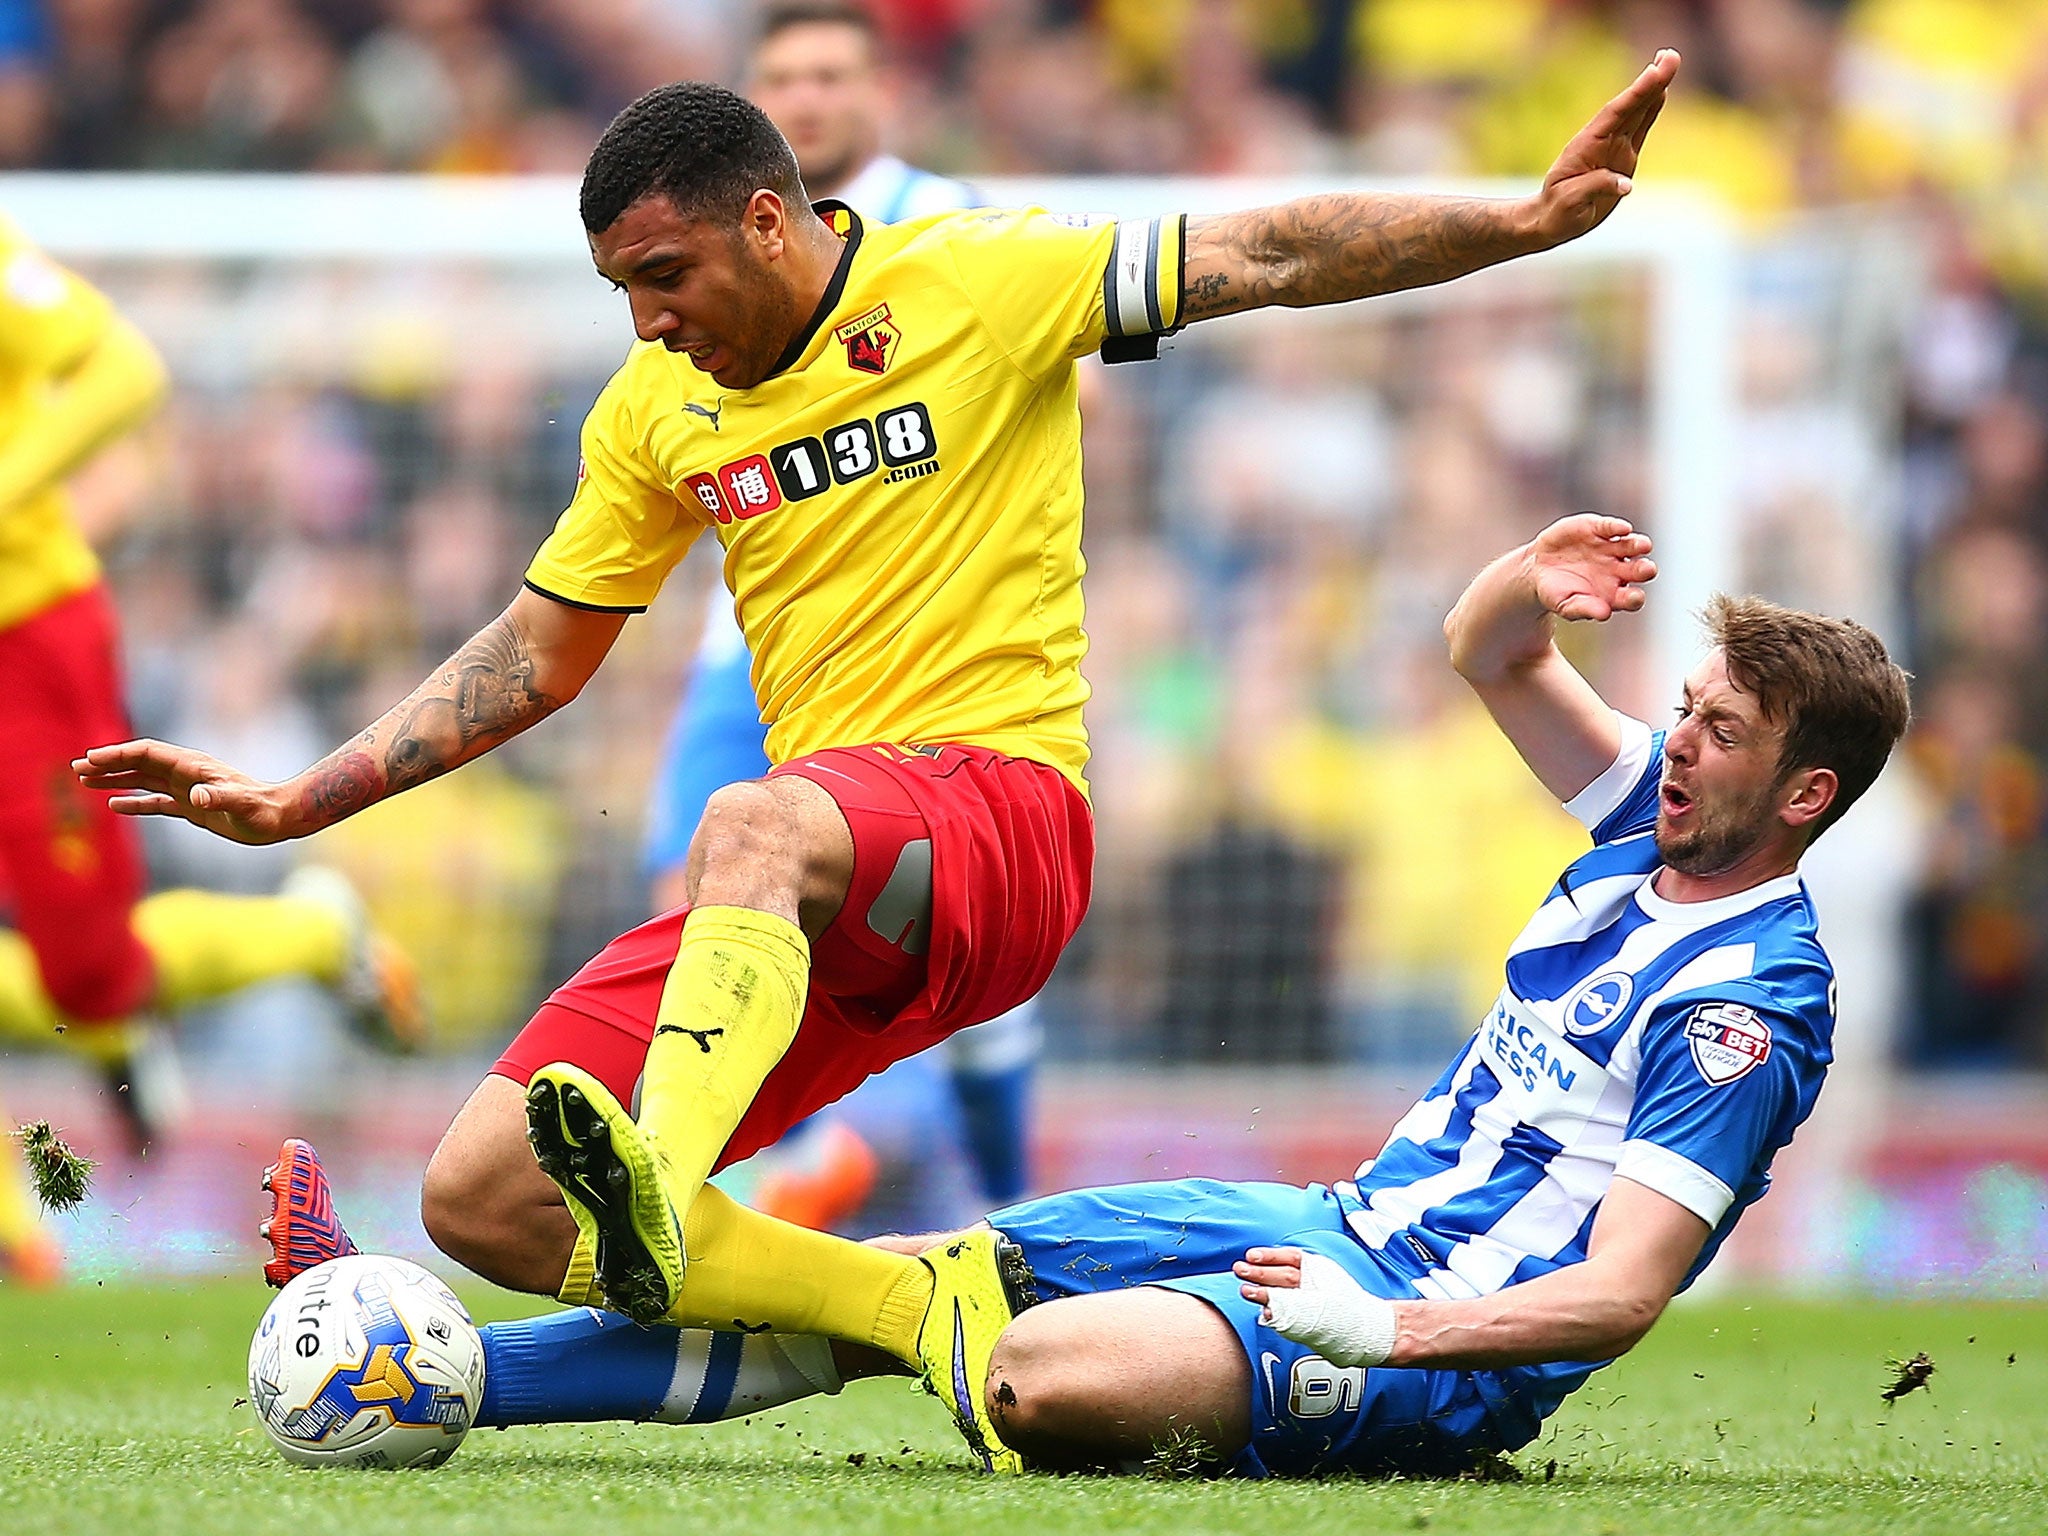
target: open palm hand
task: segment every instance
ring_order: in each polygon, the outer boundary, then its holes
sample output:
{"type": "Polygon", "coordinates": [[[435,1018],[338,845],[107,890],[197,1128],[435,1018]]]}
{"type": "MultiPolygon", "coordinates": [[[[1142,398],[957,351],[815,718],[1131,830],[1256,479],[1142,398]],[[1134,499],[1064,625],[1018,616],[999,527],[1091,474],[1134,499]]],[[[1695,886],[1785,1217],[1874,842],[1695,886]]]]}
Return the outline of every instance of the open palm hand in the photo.
{"type": "Polygon", "coordinates": [[[183,819],[234,842],[265,845],[294,836],[278,786],[260,782],[197,750],[146,739],[95,748],[73,763],[74,772],[87,789],[111,792],[110,807],[117,815],[166,816],[183,819]]]}
{"type": "Polygon", "coordinates": [[[1656,576],[1656,565],[1650,557],[1652,541],[1623,519],[1587,513],[1561,519],[1539,534],[1529,549],[1530,571],[1536,594],[1545,609],[1563,619],[1604,621],[1616,613],[1641,610],[1646,598],[1644,585],[1656,576]]]}

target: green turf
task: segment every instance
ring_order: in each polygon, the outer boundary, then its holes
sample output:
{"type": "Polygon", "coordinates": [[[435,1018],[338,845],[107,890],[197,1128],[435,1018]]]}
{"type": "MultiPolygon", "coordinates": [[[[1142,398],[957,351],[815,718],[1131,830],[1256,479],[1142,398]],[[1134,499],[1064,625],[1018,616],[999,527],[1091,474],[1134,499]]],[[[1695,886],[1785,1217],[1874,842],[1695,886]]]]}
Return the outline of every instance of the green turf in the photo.
{"type": "MultiPolygon", "coordinates": [[[[606,1536],[659,1531],[954,1533],[1365,1531],[1520,1533],[1928,1533],[2048,1530],[2048,1308],[2016,1304],[1822,1305],[1724,1301],[1679,1306],[1634,1356],[1593,1380],[1517,1461],[1528,1476],[1518,1485],[1335,1481],[1288,1485],[1094,1478],[991,1480],[971,1472],[937,1406],[903,1382],[865,1382],[833,1400],[712,1429],[613,1426],[476,1433],[446,1468],[425,1474],[310,1473],[278,1462],[239,1399],[247,1338],[267,1294],[254,1285],[211,1283],[177,1291],[90,1286],[45,1296],[0,1289],[0,1533],[373,1533],[606,1536]],[[1938,1365],[1932,1388],[1884,1408],[1885,1359],[1925,1349],[1938,1365]]],[[[505,1298],[489,1298],[479,1311],[506,1316],[505,1298]]]]}

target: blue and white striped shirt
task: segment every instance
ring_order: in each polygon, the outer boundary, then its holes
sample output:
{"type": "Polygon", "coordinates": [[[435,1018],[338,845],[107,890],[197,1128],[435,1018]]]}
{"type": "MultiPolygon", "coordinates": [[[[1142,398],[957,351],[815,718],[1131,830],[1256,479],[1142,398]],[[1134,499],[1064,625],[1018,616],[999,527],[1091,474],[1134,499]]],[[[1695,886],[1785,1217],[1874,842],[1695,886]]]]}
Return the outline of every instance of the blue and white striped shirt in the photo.
{"type": "Polygon", "coordinates": [[[1832,1053],[1833,975],[1803,881],[1794,873],[1717,900],[1673,904],[1651,889],[1659,861],[1654,839],[1664,736],[1625,716],[1618,760],[1566,807],[1591,830],[1596,845],[1567,869],[1509,951],[1504,988],[1473,1039],[1431,1090],[1395,1126],[1382,1150],[1337,1191],[1355,1236],[1407,1274],[1425,1298],[1481,1296],[1584,1259],[1595,1215],[1614,1177],[1624,1176],[1681,1203],[1713,1228],[1687,1283],[1705,1266],[1742,1211],[1767,1191],[1771,1159],[1810,1112],[1832,1053]]]}

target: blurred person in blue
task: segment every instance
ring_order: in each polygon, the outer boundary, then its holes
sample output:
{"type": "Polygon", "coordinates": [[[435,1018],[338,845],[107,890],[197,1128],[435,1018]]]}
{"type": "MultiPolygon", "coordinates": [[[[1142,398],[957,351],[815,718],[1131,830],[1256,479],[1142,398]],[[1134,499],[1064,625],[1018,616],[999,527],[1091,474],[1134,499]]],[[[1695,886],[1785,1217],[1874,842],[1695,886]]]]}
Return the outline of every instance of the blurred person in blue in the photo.
{"type": "MultiPolygon", "coordinates": [[[[1527,1444],[1570,1392],[1642,1339],[1770,1184],[1770,1164],[1810,1113],[1832,1055],[1835,979],[1799,869],[1808,846],[1874,783],[1909,721],[1908,680],[1865,627],[1748,598],[1715,597],[1703,614],[1712,649],[1685,679],[1675,721],[1663,731],[1611,709],[1555,644],[1556,620],[1601,621],[1640,609],[1655,571],[1649,540],[1622,520],[1587,514],[1565,518],[1479,573],[1445,622],[1451,660],[1538,779],[1587,828],[1595,845],[1567,867],[1507,953],[1503,986],[1478,1031],[1351,1179],[1329,1187],[1191,1180],[1079,1190],[994,1211],[986,1224],[1015,1246],[1038,1304],[1016,1314],[997,1342],[981,1391],[1004,1443],[1041,1469],[1135,1466],[1168,1442],[1240,1475],[1314,1475],[1342,1471],[1441,1476],[1527,1444]]],[[[698,1423],[741,1415],[902,1367],[874,1351],[807,1335],[644,1329],[589,1309],[487,1326],[481,1425],[619,1418],[698,1423]]],[[[908,1253],[950,1237],[876,1239],[908,1253]]]]}
{"type": "MultiPolygon", "coordinates": [[[[1028,1004],[946,1040],[943,1078],[922,1063],[904,1062],[871,1087],[796,1126],[781,1142],[721,1179],[762,1210],[806,1226],[840,1225],[868,1199],[886,1162],[910,1172],[932,1166],[963,1139],[984,1206],[1017,1200],[1028,1189],[1028,1103],[1040,1038],[1035,1005],[1028,1004]],[[866,1103],[907,1095],[927,1102],[923,1114],[882,1116],[889,1126],[924,1126],[935,1146],[875,1147],[860,1132],[866,1103]]],[[[864,5],[827,0],[798,0],[767,11],[750,61],[748,91],[787,138],[812,197],[839,199],[871,222],[890,223],[979,204],[973,187],[915,167],[882,149],[893,93],[876,23],[864,5]]],[[[767,775],[766,729],[751,678],[752,661],[725,593],[714,589],[708,598],[703,634],[654,776],[645,859],[658,911],[682,904],[689,844],[711,794],[726,785],[767,775]]],[[[910,1199],[937,1220],[946,1196],[940,1186],[910,1199]]]]}
{"type": "Polygon", "coordinates": [[[34,163],[46,134],[50,108],[48,74],[53,42],[44,8],[31,0],[0,0],[0,165],[16,166],[34,163]]]}

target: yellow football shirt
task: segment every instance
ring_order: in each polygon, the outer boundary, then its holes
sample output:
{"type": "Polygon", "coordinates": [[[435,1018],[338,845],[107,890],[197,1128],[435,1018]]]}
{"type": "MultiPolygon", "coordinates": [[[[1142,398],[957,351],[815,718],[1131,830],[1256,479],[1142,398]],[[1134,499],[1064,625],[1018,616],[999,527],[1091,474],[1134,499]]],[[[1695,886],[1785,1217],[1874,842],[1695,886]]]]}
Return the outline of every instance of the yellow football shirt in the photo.
{"type": "Polygon", "coordinates": [[[644,609],[697,534],[710,526],[720,540],[774,761],[870,742],[975,744],[1053,765],[1085,788],[1080,429],[1075,360],[1113,340],[1167,332],[1177,325],[1184,247],[1181,219],[1077,222],[1036,210],[970,210],[870,228],[841,205],[820,204],[847,246],[819,310],[772,377],[748,390],[728,390],[658,344],[637,344],[584,423],[582,473],[574,498],[527,571],[530,586],[560,601],[614,610],[644,609]]]}
{"type": "MultiPolygon", "coordinates": [[[[38,393],[69,370],[98,342],[111,318],[111,306],[96,290],[37,251],[6,219],[0,219],[0,442],[19,427],[38,393]]],[[[62,486],[50,486],[10,505],[0,505],[0,629],[21,622],[93,584],[101,570],[93,551],[71,519],[62,486]]]]}

